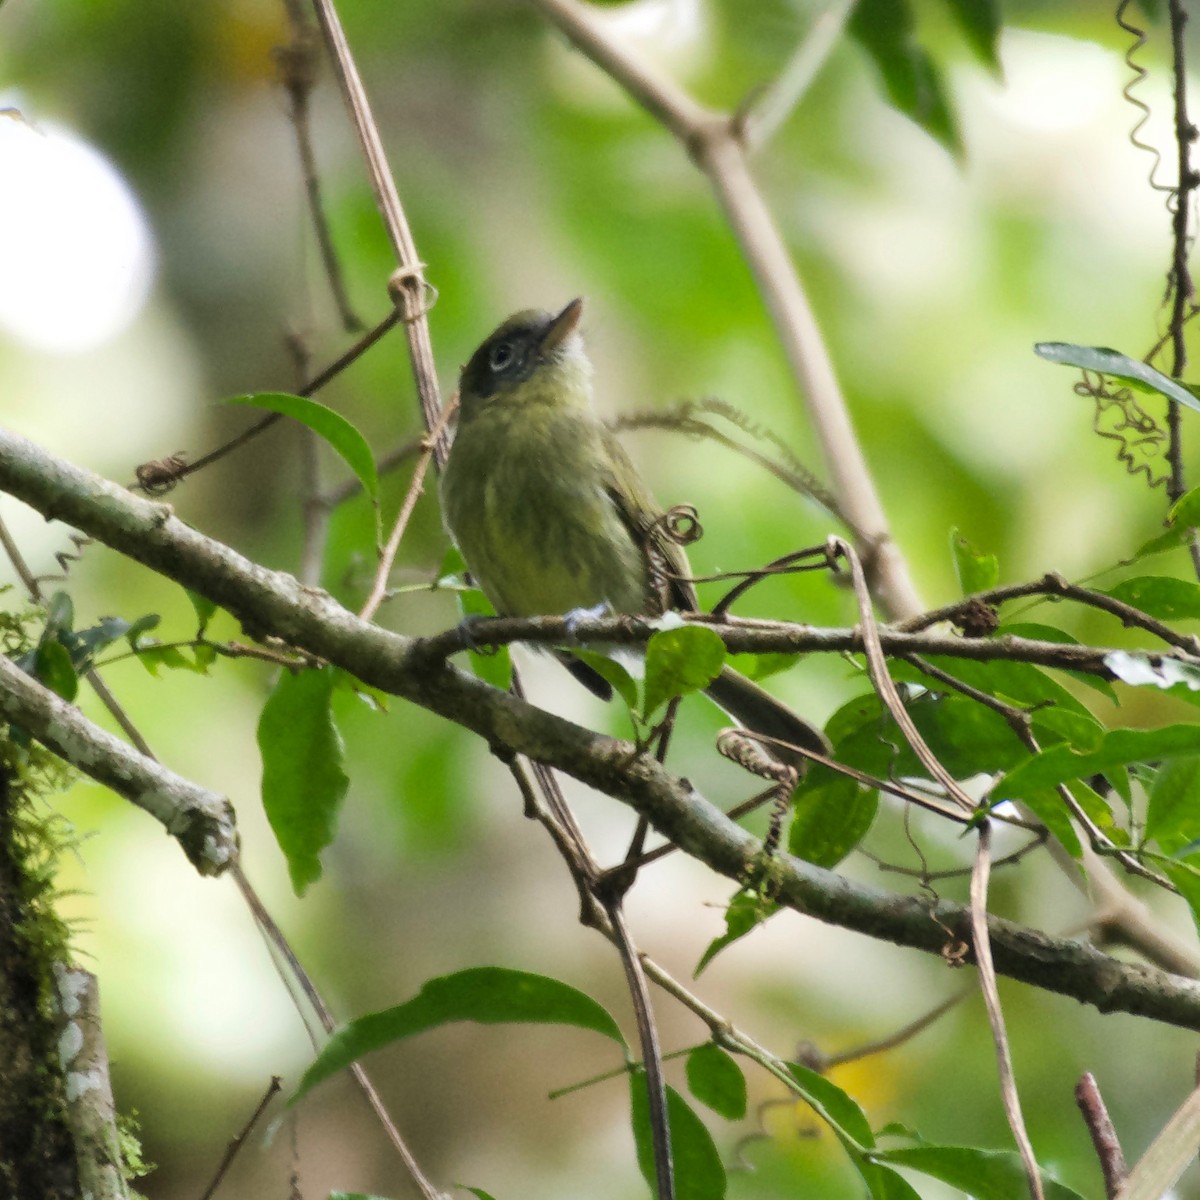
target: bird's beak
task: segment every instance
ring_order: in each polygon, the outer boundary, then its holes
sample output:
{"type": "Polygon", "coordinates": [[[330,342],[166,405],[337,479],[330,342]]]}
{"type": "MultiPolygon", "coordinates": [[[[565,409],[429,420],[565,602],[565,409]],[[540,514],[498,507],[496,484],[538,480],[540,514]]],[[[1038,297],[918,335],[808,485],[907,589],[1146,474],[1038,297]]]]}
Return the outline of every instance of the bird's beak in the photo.
{"type": "Polygon", "coordinates": [[[542,356],[548,355],[558,348],[578,326],[583,306],[583,298],[575,298],[555,317],[543,335],[539,345],[539,350],[542,356]]]}

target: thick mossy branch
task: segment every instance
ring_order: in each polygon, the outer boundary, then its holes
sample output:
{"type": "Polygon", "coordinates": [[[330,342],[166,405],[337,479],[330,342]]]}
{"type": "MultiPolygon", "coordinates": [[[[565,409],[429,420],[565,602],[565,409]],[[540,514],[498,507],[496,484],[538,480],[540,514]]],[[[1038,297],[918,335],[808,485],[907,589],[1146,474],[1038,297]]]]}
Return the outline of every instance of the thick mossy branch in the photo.
{"type": "Polygon", "coordinates": [[[26,842],[21,831],[21,807],[28,802],[10,764],[0,764],[0,1065],[0,1195],[17,1199],[73,1200],[79,1195],[74,1145],[65,1117],[65,1086],[58,1056],[57,1033],[51,1011],[51,964],[59,945],[45,945],[38,892],[26,842]]]}
{"type": "MultiPolygon", "coordinates": [[[[253,636],[270,634],[346,670],[371,685],[418,704],[476,732],[504,754],[519,753],[562,770],[585,783],[627,803],[681,849],[732,880],[742,881],[762,850],[759,842],[700,796],[693,787],[629,743],[588,730],[499,691],[446,663],[441,654],[450,647],[418,642],[361,621],[323,591],[306,588],[290,575],[265,569],[176,519],[168,506],[147,501],[52,456],[23,438],[0,430],[0,487],[49,517],[56,517],[229,610],[253,636]]],[[[1136,964],[1123,963],[1077,942],[1052,937],[997,918],[989,919],[996,969],[1007,975],[1070,996],[1104,1011],[1125,1011],[1200,1030],[1200,983],[1136,964]]],[[[951,932],[963,937],[970,923],[965,907],[942,902],[931,916],[926,901],[893,895],[782,854],[773,873],[781,903],[827,922],[937,954],[951,932]]]]}

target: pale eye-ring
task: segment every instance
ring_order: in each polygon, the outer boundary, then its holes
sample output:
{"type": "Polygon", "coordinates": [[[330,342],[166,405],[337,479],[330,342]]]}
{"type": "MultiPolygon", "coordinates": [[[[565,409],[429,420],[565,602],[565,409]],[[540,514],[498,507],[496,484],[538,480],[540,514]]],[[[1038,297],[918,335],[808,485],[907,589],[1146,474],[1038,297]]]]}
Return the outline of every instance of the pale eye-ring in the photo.
{"type": "Polygon", "coordinates": [[[514,360],[515,356],[513,345],[510,341],[505,340],[497,343],[492,347],[489,353],[489,367],[496,372],[501,372],[508,368],[514,360]]]}

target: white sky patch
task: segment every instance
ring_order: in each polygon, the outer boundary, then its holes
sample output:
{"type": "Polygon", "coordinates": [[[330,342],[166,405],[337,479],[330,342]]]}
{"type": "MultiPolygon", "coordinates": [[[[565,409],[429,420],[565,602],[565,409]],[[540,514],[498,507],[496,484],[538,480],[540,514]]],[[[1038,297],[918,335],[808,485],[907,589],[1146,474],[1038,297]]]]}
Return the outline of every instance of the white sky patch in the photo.
{"type": "MultiPolygon", "coordinates": [[[[604,27],[606,33],[643,60],[672,75],[685,77],[702,64],[711,47],[711,34],[703,0],[632,0],[613,7],[590,6],[588,17],[604,27]]],[[[621,109],[630,106],[629,98],[621,87],[560,38],[550,41],[552,49],[552,66],[556,81],[571,99],[586,106],[597,108],[621,109]]]]}
{"type": "MultiPolygon", "coordinates": [[[[1105,114],[1121,91],[1123,63],[1108,47],[1066,37],[1011,29],[1005,31],[1002,46],[1004,82],[991,90],[988,100],[1010,122],[1039,132],[1058,133],[1083,128],[1105,114]]],[[[1131,109],[1131,124],[1137,114],[1131,109]]]]}
{"type": "Polygon", "coordinates": [[[147,298],[154,275],[154,251],[149,228],[134,196],[112,164],[70,131],[49,123],[32,126],[18,112],[0,107],[0,329],[34,349],[61,354],[77,353],[105,343],[125,329],[138,314],[147,298]]]}

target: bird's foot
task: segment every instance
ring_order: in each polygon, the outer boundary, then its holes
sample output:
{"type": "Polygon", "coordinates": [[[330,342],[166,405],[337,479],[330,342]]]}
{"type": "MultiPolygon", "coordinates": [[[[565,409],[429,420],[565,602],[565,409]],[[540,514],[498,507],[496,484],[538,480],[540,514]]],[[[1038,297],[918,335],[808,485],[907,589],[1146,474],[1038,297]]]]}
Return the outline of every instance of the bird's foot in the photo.
{"type": "Polygon", "coordinates": [[[482,621],[490,619],[482,614],[475,613],[463,615],[456,628],[464,648],[470,651],[478,653],[494,652],[494,647],[480,648],[471,632],[472,628],[482,621]]]}

